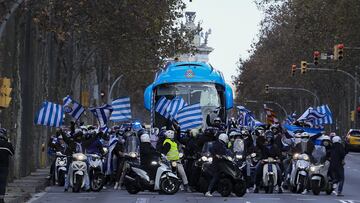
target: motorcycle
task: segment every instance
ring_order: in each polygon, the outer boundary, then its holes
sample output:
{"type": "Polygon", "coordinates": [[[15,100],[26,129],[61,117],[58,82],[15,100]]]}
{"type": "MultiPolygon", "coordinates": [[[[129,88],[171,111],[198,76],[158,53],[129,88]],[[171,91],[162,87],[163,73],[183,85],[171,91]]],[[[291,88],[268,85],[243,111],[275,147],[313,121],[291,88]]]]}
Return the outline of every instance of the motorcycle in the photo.
{"type": "MultiPolygon", "coordinates": [[[[242,171],[235,163],[232,157],[228,156],[223,157],[218,157],[220,162],[218,165],[219,166],[218,171],[219,169],[220,176],[218,184],[216,185],[216,189],[223,197],[227,197],[233,192],[236,196],[241,197],[245,195],[246,191],[246,183],[244,179],[242,171]]],[[[199,182],[202,185],[201,188],[207,188],[212,178],[212,164],[203,164],[201,176],[199,182]]]]}
{"type": "MultiPolygon", "coordinates": [[[[168,165],[163,162],[166,161],[166,157],[164,157],[160,160],[159,158],[154,158],[151,162],[152,168],[156,168],[156,174],[152,182],[153,177],[150,177],[148,171],[146,171],[133,161],[127,161],[126,164],[127,166],[124,172],[124,182],[126,190],[131,194],[136,194],[141,191],[147,190],[152,191],[158,191],[165,194],[174,194],[179,191],[180,182],[179,178],[173,173],[168,165]]],[[[136,149],[138,149],[139,144],[138,140],[132,138],[130,141],[128,137],[127,141],[128,147],[125,147],[131,151],[126,154],[126,158],[131,160],[136,157],[136,149]]]]}
{"type": "Polygon", "coordinates": [[[64,186],[65,182],[65,180],[67,172],[67,156],[63,154],[60,152],[56,152],[55,169],[55,182],[60,186],[64,186]]]}
{"type": "Polygon", "coordinates": [[[310,175],[310,183],[311,189],[314,195],[319,195],[321,191],[325,191],[327,195],[331,195],[333,188],[333,184],[329,177],[328,176],[328,172],[330,164],[331,163],[323,158],[326,156],[326,150],[324,146],[315,146],[315,148],[313,152],[313,156],[315,160],[315,163],[310,166],[309,177],[310,175]]]}
{"type": "Polygon", "coordinates": [[[72,163],[70,164],[69,171],[69,184],[72,189],[73,192],[80,192],[81,188],[83,188],[85,185],[85,180],[87,172],[87,166],[86,162],[87,158],[86,155],[85,155],[81,153],[76,153],[72,155],[72,163]]]}
{"type": "Polygon", "coordinates": [[[263,170],[262,187],[264,188],[266,193],[273,193],[275,186],[281,187],[278,184],[277,186],[277,181],[279,177],[276,175],[278,174],[277,167],[279,161],[273,158],[269,157],[270,158],[264,159],[261,161],[264,163],[263,170]]]}
{"type": "Polygon", "coordinates": [[[308,171],[310,167],[310,159],[308,155],[306,154],[299,154],[297,153],[293,155],[292,168],[290,179],[290,188],[293,193],[300,193],[306,189],[307,185],[307,181],[309,176],[309,172],[308,171]]]}
{"type": "MultiPolygon", "coordinates": [[[[213,158],[211,154],[211,149],[213,146],[214,142],[209,142],[205,143],[200,154],[200,158],[195,162],[195,166],[194,170],[198,170],[196,174],[201,174],[208,166],[212,164],[213,158]]],[[[206,177],[207,176],[200,176],[197,182],[196,190],[203,193],[207,192],[208,186],[208,181],[206,177]]]]}
{"type": "MultiPolygon", "coordinates": [[[[103,187],[105,183],[105,175],[103,167],[104,162],[104,158],[101,156],[97,154],[88,154],[89,169],[90,189],[95,192],[100,192],[103,187]]],[[[107,150],[108,149],[104,148],[105,153],[106,155],[107,150]]]]}

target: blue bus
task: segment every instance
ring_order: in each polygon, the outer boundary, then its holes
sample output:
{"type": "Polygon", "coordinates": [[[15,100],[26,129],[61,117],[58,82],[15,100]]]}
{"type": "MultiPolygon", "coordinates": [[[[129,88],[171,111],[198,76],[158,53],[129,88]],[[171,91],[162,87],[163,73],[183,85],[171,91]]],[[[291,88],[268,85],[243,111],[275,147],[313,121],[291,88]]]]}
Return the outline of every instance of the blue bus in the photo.
{"type": "Polygon", "coordinates": [[[156,74],[154,82],[147,87],[144,93],[144,105],[146,109],[152,112],[151,116],[152,126],[160,128],[164,126],[168,126],[169,121],[152,109],[155,108],[156,103],[160,98],[165,97],[170,100],[177,96],[181,96],[185,101],[189,105],[200,103],[203,116],[203,128],[206,128],[210,115],[215,114],[216,117],[220,117],[226,123],[227,111],[233,107],[233,95],[232,88],[225,81],[222,73],[211,66],[210,64],[201,62],[169,62],[165,67],[160,69],[156,74]]]}

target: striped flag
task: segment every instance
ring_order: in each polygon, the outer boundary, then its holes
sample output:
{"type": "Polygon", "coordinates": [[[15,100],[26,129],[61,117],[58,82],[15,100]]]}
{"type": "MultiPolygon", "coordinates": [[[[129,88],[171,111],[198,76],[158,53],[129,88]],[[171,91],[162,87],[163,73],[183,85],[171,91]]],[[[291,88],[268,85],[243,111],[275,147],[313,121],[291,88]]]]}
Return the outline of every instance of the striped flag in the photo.
{"type": "Polygon", "coordinates": [[[327,124],[333,124],[332,113],[328,105],[323,105],[315,108],[311,107],[308,108],[298,120],[298,121],[302,121],[311,123],[314,126],[321,126],[327,124]]]}
{"type": "Polygon", "coordinates": [[[296,113],[294,113],[292,114],[287,116],[286,121],[285,119],[284,124],[291,125],[296,121],[296,113]]]}
{"type": "Polygon", "coordinates": [[[238,122],[240,126],[246,126],[252,128],[250,129],[254,129],[256,126],[263,125],[262,123],[254,118],[254,116],[251,111],[247,109],[243,106],[237,106],[238,112],[238,122]]]}
{"type": "Polygon", "coordinates": [[[264,104],[264,109],[266,113],[266,120],[267,124],[275,124],[279,123],[279,121],[276,116],[275,111],[274,113],[273,109],[269,108],[264,104]]]}
{"type": "Polygon", "coordinates": [[[184,107],[180,110],[177,113],[174,118],[178,123],[180,127],[181,131],[184,131],[202,126],[203,120],[203,118],[200,103],[192,105],[189,105],[184,107]]]}
{"type": "Polygon", "coordinates": [[[180,96],[177,96],[173,99],[172,99],[168,106],[166,110],[167,110],[168,114],[169,114],[171,119],[175,118],[176,115],[179,110],[186,106],[187,106],[187,105],[184,99],[180,96]]]}
{"type": "Polygon", "coordinates": [[[96,107],[92,108],[89,109],[97,119],[101,127],[106,126],[107,122],[108,121],[112,111],[113,111],[112,106],[107,104],[105,105],[100,107],[96,107]]]}
{"type": "Polygon", "coordinates": [[[68,114],[77,120],[78,120],[85,111],[85,109],[82,105],[75,101],[74,101],[69,95],[64,98],[63,97],[64,108],[64,112],[68,114]]]}
{"type": "Polygon", "coordinates": [[[159,113],[161,115],[167,119],[169,119],[170,115],[167,110],[168,107],[171,101],[171,100],[166,99],[164,95],[163,97],[160,98],[157,102],[155,106],[155,111],[159,113]]]}
{"type": "Polygon", "coordinates": [[[123,98],[119,98],[113,101],[112,104],[113,111],[111,115],[110,120],[116,122],[124,121],[128,120],[132,118],[131,109],[130,97],[125,97],[123,98]]]}
{"type": "Polygon", "coordinates": [[[64,113],[63,107],[60,105],[49,102],[47,102],[47,101],[43,103],[41,108],[40,110],[36,116],[35,120],[35,124],[40,125],[56,127],[58,127],[62,126],[63,119],[64,113]]]}

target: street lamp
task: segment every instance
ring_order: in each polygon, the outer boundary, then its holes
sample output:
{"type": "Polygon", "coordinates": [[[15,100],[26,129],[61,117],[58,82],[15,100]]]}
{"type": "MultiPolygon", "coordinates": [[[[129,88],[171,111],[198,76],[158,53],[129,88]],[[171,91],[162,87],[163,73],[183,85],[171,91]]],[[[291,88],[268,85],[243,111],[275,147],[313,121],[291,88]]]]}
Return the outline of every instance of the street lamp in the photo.
{"type": "Polygon", "coordinates": [[[318,96],[313,92],[309,90],[304,88],[290,87],[274,87],[268,86],[268,89],[277,90],[288,90],[303,91],[307,92],[313,95],[315,99],[314,103],[316,106],[316,101],[320,106],[320,101],[318,96]]]}

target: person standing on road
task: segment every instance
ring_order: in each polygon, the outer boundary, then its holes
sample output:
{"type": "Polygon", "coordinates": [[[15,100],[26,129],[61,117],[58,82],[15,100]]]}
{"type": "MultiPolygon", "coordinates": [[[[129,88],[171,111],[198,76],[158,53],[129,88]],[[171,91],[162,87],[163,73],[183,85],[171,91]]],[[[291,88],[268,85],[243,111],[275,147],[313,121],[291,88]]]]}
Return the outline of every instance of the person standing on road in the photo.
{"type": "Polygon", "coordinates": [[[334,184],[334,188],[333,194],[337,195],[338,196],[343,196],[342,193],[345,175],[344,177],[345,154],[346,155],[345,149],[341,142],[341,138],[338,136],[334,136],[332,139],[333,144],[331,149],[330,158],[330,168],[331,176],[333,180],[334,184]],[[335,191],[337,188],[337,192],[335,191]]]}
{"type": "Polygon", "coordinates": [[[0,175],[0,203],[4,203],[4,199],[6,188],[6,184],[8,175],[9,163],[9,157],[14,155],[14,150],[12,145],[9,141],[7,137],[7,133],[6,129],[2,128],[0,128],[0,175]]]}
{"type": "Polygon", "coordinates": [[[226,156],[228,154],[227,145],[227,144],[229,141],[228,135],[224,133],[223,133],[219,135],[218,139],[214,144],[214,145],[212,148],[211,153],[214,158],[214,160],[211,166],[213,171],[212,178],[209,184],[208,190],[205,194],[205,196],[210,197],[211,197],[213,192],[214,192],[215,184],[218,182],[220,174],[219,173],[219,164],[221,164],[221,158],[222,156],[226,156]]]}

